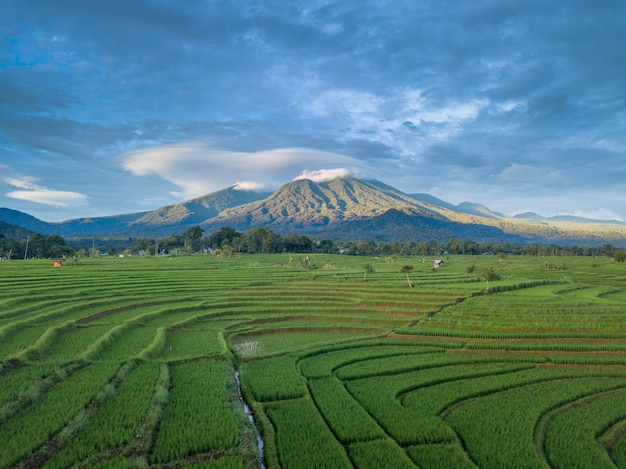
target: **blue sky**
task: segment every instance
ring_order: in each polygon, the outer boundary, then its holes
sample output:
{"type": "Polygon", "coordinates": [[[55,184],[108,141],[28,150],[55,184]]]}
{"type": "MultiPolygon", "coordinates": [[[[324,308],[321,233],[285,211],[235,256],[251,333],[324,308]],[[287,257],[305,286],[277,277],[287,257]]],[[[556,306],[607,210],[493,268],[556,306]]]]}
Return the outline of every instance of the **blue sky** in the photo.
{"type": "Polygon", "coordinates": [[[566,214],[626,220],[626,10],[622,0],[327,1],[277,1],[251,0],[177,2],[173,0],[0,0],[0,206],[21,210],[48,221],[150,210],[238,184],[240,188],[270,190],[301,176],[319,180],[344,174],[380,180],[408,193],[429,193],[452,203],[476,202],[510,215],[532,210],[545,216],[566,214]]]}

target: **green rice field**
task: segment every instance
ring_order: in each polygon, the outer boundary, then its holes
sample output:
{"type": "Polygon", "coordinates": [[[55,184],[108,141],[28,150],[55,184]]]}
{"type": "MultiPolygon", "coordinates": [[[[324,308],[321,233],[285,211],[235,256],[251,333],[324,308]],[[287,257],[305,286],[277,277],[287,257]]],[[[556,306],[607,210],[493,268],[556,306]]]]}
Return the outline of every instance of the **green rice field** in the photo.
{"type": "Polygon", "coordinates": [[[54,269],[51,261],[12,261],[0,263],[0,468],[373,468],[626,468],[626,267],[610,258],[507,256],[443,256],[443,267],[435,269],[429,258],[372,258],[339,255],[258,254],[229,257],[201,256],[78,259],[54,269]],[[498,280],[484,281],[486,270],[496,271],[498,280]]]}

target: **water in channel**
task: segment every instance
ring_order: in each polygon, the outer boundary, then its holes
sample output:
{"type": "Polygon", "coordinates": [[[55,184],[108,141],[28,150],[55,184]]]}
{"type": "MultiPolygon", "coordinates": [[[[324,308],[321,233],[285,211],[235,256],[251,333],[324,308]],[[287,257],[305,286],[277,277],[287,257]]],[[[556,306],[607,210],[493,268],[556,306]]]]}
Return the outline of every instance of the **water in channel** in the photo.
{"type": "Polygon", "coordinates": [[[238,396],[243,406],[244,411],[247,415],[249,420],[252,424],[255,431],[259,455],[259,460],[261,469],[266,469],[265,463],[264,448],[264,442],[262,437],[258,429],[254,420],[254,417],[250,408],[243,397],[241,390],[239,375],[239,371],[235,371],[235,377],[237,388],[238,396]]]}

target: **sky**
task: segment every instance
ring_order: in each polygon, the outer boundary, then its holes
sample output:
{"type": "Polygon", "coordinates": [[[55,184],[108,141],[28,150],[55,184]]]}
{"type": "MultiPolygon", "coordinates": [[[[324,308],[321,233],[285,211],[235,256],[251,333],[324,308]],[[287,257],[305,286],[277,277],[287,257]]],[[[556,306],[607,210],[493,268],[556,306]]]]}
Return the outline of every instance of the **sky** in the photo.
{"type": "Polygon", "coordinates": [[[344,175],[379,180],[409,194],[427,193],[454,204],[470,201],[510,215],[531,211],[547,216],[562,214],[626,221],[626,9],[622,0],[342,0],[217,0],[180,2],[173,0],[0,0],[0,206],[23,211],[49,222],[151,210],[233,186],[240,189],[269,191],[303,176],[318,181],[344,175]]]}

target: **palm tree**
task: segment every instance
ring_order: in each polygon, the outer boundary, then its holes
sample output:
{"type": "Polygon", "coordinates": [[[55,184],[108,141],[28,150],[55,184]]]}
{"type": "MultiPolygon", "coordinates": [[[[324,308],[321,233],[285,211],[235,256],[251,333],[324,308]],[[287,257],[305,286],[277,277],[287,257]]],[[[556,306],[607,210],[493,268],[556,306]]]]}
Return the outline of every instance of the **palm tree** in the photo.
{"type": "Polygon", "coordinates": [[[407,282],[409,287],[413,288],[413,285],[409,277],[409,273],[413,271],[413,267],[414,266],[406,264],[408,265],[403,265],[400,270],[400,271],[406,275],[407,282]]]}
{"type": "Polygon", "coordinates": [[[375,272],[375,270],[373,266],[369,263],[367,263],[363,265],[364,275],[363,280],[366,281],[367,281],[367,274],[375,272]]]}

